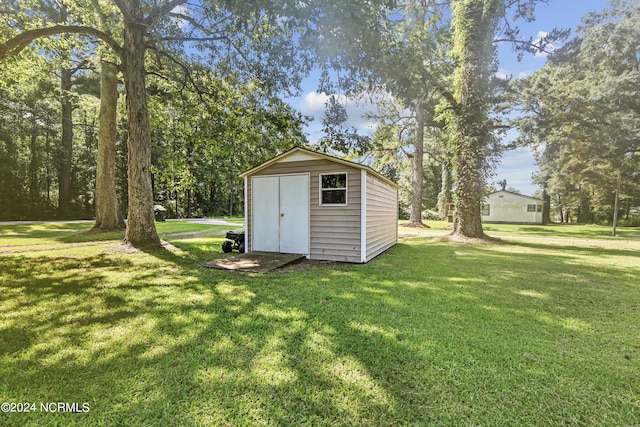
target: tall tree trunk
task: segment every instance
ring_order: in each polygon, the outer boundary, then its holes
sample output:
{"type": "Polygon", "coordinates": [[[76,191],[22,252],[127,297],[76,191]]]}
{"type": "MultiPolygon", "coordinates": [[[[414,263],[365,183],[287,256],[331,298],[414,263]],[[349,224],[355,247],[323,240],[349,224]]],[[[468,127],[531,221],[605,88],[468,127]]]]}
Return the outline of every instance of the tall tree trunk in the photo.
{"type": "Polygon", "coordinates": [[[230,181],[229,198],[229,205],[228,214],[229,216],[233,216],[233,202],[234,182],[234,177],[231,177],[229,181],[230,181]]]}
{"type": "Polygon", "coordinates": [[[454,18],[453,22],[454,38],[453,50],[459,65],[453,80],[458,104],[455,113],[455,128],[457,133],[455,145],[456,161],[456,217],[453,236],[459,238],[485,238],[481,220],[481,204],[484,197],[486,152],[490,136],[487,114],[486,92],[488,87],[489,67],[493,49],[492,43],[493,33],[499,14],[500,7],[505,7],[501,0],[456,0],[453,6],[454,18]]]}
{"type": "MultiPolygon", "coordinates": [[[[580,201],[578,205],[578,212],[574,212],[574,214],[578,223],[593,223],[595,218],[589,197],[584,194],[580,196],[580,201]]],[[[568,214],[566,223],[568,223],[568,214]]],[[[563,218],[565,217],[563,214],[563,218]]]]}
{"type": "Polygon", "coordinates": [[[422,206],[424,179],[424,137],[425,115],[425,107],[423,101],[418,101],[416,108],[416,137],[414,145],[413,164],[412,197],[412,204],[409,223],[417,225],[422,225],[422,206]]]}
{"type": "Polygon", "coordinates": [[[621,174],[619,170],[617,180],[617,184],[615,194],[614,208],[612,224],[612,236],[616,236],[617,234],[618,217],[619,203],[621,187],[621,174]]]}
{"type": "MultiPolygon", "coordinates": [[[[37,132],[34,124],[31,133],[30,145],[29,146],[30,151],[29,172],[29,196],[32,207],[35,207],[40,203],[38,177],[39,157],[37,147],[37,132]]],[[[34,121],[35,123],[35,116],[34,121]]]]}
{"type": "Polygon", "coordinates": [[[110,62],[102,60],[101,65],[101,87],[98,151],[96,182],[96,221],[93,230],[109,231],[125,229],[124,219],[120,216],[117,203],[115,177],[116,142],[117,132],[117,126],[116,115],[118,94],[117,87],[117,66],[110,62]]]}
{"type": "Polygon", "coordinates": [[[547,186],[546,181],[543,187],[543,203],[544,201],[543,207],[542,224],[545,225],[551,223],[551,217],[550,213],[551,207],[551,198],[549,194],[547,192],[547,186]]]}
{"type": "Polygon", "coordinates": [[[71,94],[72,86],[72,71],[66,67],[61,70],[61,99],[62,121],[62,145],[60,153],[59,166],[59,190],[58,213],[59,217],[64,219],[69,217],[71,208],[71,180],[73,141],[73,131],[71,94]]]}
{"type": "Polygon", "coordinates": [[[45,141],[46,163],[46,182],[47,204],[47,209],[48,211],[51,201],[51,195],[52,173],[50,165],[51,165],[50,135],[49,130],[46,131],[45,141]]]}
{"type": "Polygon", "coordinates": [[[438,214],[441,219],[446,219],[447,215],[447,205],[451,199],[451,185],[450,168],[449,164],[446,160],[441,163],[441,174],[442,178],[440,191],[438,195],[438,214]]]}
{"type": "Polygon", "coordinates": [[[162,247],[155,226],[154,209],[150,167],[151,163],[151,146],[145,82],[145,69],[144,62],[146,46],[145,36],[147,28],[139,2],[134,0],[126,2],[129,7],[125,19],[123,55],[124,74],[129,135],[127,144],[129,156],[128,167],[128,190],[129,198],[128,217],[125,241],[135,246],[151,246],[162,247]]]}
{"type": "Polygon", "coordinates": [[[186,217],[188,218],[192,218],[192,203],[191,190],[187,189],[185,193],[187,206],[186,207],[186,217]]]}

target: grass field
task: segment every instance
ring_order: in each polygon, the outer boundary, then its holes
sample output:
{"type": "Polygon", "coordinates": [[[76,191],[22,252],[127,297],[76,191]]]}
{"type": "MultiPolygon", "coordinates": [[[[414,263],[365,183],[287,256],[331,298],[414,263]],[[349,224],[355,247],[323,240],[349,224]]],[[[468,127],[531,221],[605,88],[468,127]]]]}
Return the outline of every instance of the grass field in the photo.
{"type": "Polygon", "coordinates": [[[437,241],[444,223],[431,223],[431,230],[401,229],[401,243],[366,265],[308,263],[268,274],[233,273],[202,268],[203,263],[221,255],[223,233],[230,227],[170,222],[157,225],[162,238],[171,244],[166,251],[142,252],[121,246],[122,232],[100,237],[81,234],[91,223],[0,225],[0,426],[50,425],[273,426],[530,425],[631,426],[640,424],[640,230],[618,229],[622,237],[610,237],[610,229],[598,227],[486,225],[487,233],[501,238],[494,244],[454,244],[437,241]]]}

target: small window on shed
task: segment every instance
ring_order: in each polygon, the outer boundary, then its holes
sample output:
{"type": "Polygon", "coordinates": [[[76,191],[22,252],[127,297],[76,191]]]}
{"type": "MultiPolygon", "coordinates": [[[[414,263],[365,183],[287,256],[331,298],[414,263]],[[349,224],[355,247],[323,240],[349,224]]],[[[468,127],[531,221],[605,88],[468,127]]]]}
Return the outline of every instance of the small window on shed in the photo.
{"type": "Polygon", "coordinates": [[[485,204],[483,203],[481,207],[481,215],[484,216],[489,216],[490,214],[490,204],[485,204]]]}
{"type": "Polygon", "coordinates": [[[347,173],[336,173],[334,174],[321,174],[320,177],[321,186],[320,197],[320,205],[338,205],[347,206],[347,173]]]}
{"type": "Polygon", "coordinates": [[[528,204],[527,207],[527,212],[536,212],[536,205],[534,204],[528,204]]]}

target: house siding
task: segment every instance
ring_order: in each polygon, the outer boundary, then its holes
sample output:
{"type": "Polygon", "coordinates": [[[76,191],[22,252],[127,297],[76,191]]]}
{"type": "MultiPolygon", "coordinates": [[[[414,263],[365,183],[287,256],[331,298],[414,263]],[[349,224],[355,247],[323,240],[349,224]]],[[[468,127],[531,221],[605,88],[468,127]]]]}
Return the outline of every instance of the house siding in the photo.
{"type": "Polygon", "coordinates": [[[275,163],[249,176],[247,180],[247,201],[246,235],[248,239],[248,250],[253,251],[252,232],[252,208],[251,204],[252,196],[252,177],[258,176],[304,174],[310,174],[310,200],[305,201],[309,204],[310,219],[310,252],[307,256],[311,259],[353,262],[361,262],[361,174],[359,169],[322,159],[303,161],[288,161],[275,163]],[[320,206],[320,174],[347,172],[347,206],[320,206]]]}
{"type": "Polygon", "coordinates": [[[398,229],[397,225],[398,217],[398,191],[371,174],[367,173],[366,178],[366,261],[370,260],[397,243],[398,237],[398,229]]]}
{"type": "Polygon", "coordinates": [[[490,195],[485,199],[484,203],[489,205],[489,215],[482,215],[482,222],[508,223],[539,224],[543,223],[543,201],[535,198],[506,191],[498,191],[490,195]],[[527,205],[542,206],[539,212],[537,207],[535,212],[527,212],[527,205]]]}

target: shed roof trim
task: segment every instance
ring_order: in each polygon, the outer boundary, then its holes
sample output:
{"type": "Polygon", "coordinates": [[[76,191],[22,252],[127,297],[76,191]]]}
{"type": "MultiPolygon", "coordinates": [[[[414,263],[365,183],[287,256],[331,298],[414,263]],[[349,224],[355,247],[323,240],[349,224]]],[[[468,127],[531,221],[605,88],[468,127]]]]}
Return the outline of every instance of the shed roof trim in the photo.
{"type": "Polygon", "coordinates": [[[294,161],[320,159],[325,160],[367,171],[379,179],[392,186],[397,189],[400,187],[398,185],[383,175],[371,168],[371,167],[322,153],[315,152],[301,147],[295,147],[255,167],[240,174],[240,178],[244,178],[250,176],[276,163],[294,161]]]}

